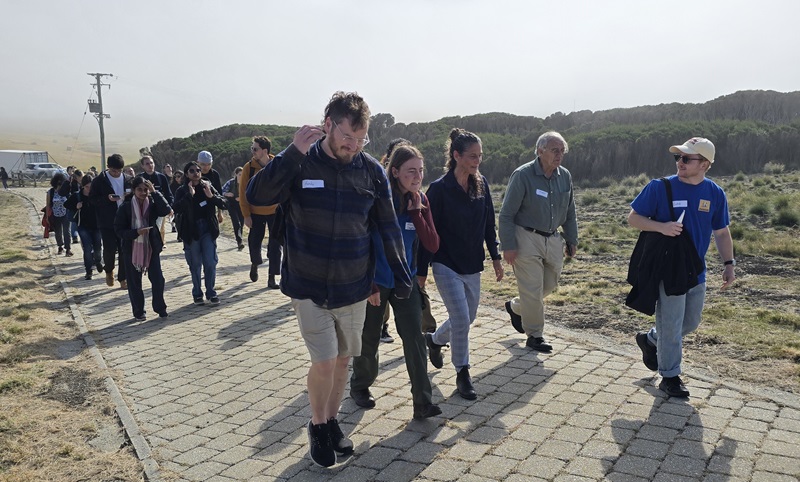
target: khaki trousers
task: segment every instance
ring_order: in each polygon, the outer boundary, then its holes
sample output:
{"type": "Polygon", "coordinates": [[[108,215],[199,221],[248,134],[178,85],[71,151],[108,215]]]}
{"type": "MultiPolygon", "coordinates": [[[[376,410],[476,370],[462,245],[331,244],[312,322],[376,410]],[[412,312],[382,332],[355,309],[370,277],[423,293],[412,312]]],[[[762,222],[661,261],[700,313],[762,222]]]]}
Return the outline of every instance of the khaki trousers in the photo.
{"type": "Polygon", "coordinates": [[[527,336],[542,337],[544,325],[544,298],[554,291],[557,286],[563,265],[563,258],[564,242],[559,234],[548,237],[527,230],[516,225],[517,255],[513,268],[517,281],[519,296],[514,298],[511,303],[511,309],[522,317],[522,324],[527,336]]]}

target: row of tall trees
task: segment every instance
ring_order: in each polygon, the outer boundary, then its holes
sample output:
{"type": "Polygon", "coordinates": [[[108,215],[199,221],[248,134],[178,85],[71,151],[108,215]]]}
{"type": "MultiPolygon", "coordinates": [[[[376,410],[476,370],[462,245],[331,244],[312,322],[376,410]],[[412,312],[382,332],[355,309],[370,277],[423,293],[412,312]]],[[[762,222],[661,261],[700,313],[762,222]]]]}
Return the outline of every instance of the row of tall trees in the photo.
{"type": "MultiPolygon", "coordinates": [[[[373,116],[369,131],[371,142],[366,149],[378,159],[392,139],[403,137],[416,144],[425,155],[429,181],[441,174],[445,163],[444,144],[452,127],[461,127],[476,133],[482,138],[485,157],[480,171],[493,183],[504,183],[515,168],[535,158],[535,141],[546,130],[556,130],[562,133],[570,144],[570,152],[564,162],[577,181],[590,182],[606,177],[619,178],[638,173],[658,176],[675,170],[668,146],[681,143],[694,135],[710,138],[717,147],[717,159],[712,174],[719,175],[761,171],[764,164],[771,161],[784,164],[788,169],[800,169],[800,92],[742,91],[701,104],[667,104],[593,112],[556,113],[544,119],[501,113],[449,117],[426,123],[396,123],[392,114],[380,113],[373,116]]],[[[187,138],[163,140],[150,148],[159,163],[167,162],[180,166],[196,157],[198,150],[210,150],[214,156],[216,168],[225,176],[249,159],[251,136],[266,135],[273,141],[273,152],[277,153],[290,144],[296,127],[271,125],[236,124],[197,133],[187,138]]]]}

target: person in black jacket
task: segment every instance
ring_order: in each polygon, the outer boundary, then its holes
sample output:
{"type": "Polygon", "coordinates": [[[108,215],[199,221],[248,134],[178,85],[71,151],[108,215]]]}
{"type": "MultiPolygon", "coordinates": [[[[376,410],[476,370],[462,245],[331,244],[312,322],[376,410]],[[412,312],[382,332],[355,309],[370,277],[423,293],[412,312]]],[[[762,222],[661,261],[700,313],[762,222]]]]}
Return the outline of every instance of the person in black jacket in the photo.
{"type": "MultiPolygon", "coordinates": [[[[197,162],[201,169],[201,175],[202,179],[208,180],[212,186],[218,193],[222,193],[222,188],[221,177],[218,171],[212,168],[213,158],[211,153],[207,151],[202,151],[198,153],[197,162]]],[[[217,217],[218,223],[222,223],[224,219],[224,215],[223,210],[227,209],[227,207],[221,209],[217,209],[217,217]]]]}
{"type": "Polygon", "coordinates": [[[87,174],[81,178],[81,189],[70,196],[64,204],[67,209],[75,212],[75,220],[82,247],[84,264],[86,271],[85,280],[91,280],[93,265],[97,268],[98,273],[103,272],[101,235],[97,223],[97,219],[94,206],[89,200],[89,194],[93,177],[87,174]]]}
{"type": "Polygon", "coordinates": [[[165,198],[150,181],[138,176],[132,182],[133,195],[129,195],[117,211],[114,221],[115,232],[122,241],[122,259],[124,263],[129,297],[135,319],[139,321],[146,321],[145,301],[142,286],[142,274],[147,273],[152,289],[152,308],[161,317],[168,316],[164,295],[165,282],[160,262],[160,253],[163,247],[161,236],[156,224],[158,218],[169,214],[170,208],[165,198]]]}
{"type": "Polygon", "coordinates": [[[120,154],[113,154],[107,158],[107,169],[94,178],[92,182],[89,197],[95,208],[97,222],[101,235],[103,247],[103,262],[106,275],[106,284],[114,287],[114,275],[115,261],[118,253],[120,254],[119,267],[117,278],[122,289],[127,289],[127,284],[125,274],[125,266],[121,258],[121,243],[114,230],[114,220],[118,206],[122,204],[125,194],[130,193],[132,177],[123,174],[124,160],[120,154]]]}
{"type": "Polygon", "coordinates": [[[193,285],[192,294],[195,304],[200,305],[204,304],[201,282],[201,267],[203,273],[207,300],[213,305],[219,305],[219,299],[215,290],[216,265],[218,261],[216,242],[220,232],[216,209],[226,209],[226,200],[212,185],[209,181],[201,178],[200,166],[195,162],[188,162],[184,168],[185,184],[176,191],[173,208],[178,218],[178,235],[183,240],[185,257],[190,270],[193,285]]]}

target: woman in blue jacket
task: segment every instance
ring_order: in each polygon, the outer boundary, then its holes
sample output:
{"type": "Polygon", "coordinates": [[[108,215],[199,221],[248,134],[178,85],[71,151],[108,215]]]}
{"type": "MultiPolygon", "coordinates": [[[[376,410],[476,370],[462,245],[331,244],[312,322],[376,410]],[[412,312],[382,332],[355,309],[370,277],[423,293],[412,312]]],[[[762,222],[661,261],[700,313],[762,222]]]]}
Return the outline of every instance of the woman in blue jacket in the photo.
{"type": "MultiPolygon", "coordinates": [[[[441,414],[441,409],[432,402],[432,388],[427,372],[427,357],[425,340],[421,333],[422,301],[418,284],[413,283],[410,296],[406,299],[400,299],[395,296],[395,282],[393,273],[388,263],[379,234],[375,230],[371,233],[376,260],[373,294],[369,297],[362,337],[362,355],[353,358],[353,374],[351,378],[351,396],[358,405],[368,409],[376,405],[369,389],[377,377],[379,362],[378,349],[387,303],[392,305],[397,331],[403,342],[404,357],[411,384],[413,403],[413,419],[422,419],[441,414]]],[[[400,144],[390,153],[387,175],[390,181],[393,202],[402,234],[406,258],[413,280],[416,270],[416,252],[420,242],[428,252],[437,252],[439,244],[439,238],[434,226],[426,196],[420,192],[423,176],[423,156],[417,148],[409,144],[400,144]]]]}
{"type": "MultiPolygon", "coordinates": [[[[439,251],[424,258],[430,259],[436,285],[446,307],[449,318],[432,334],[425,334],[431,362],[437,369],[443,366],[441,347],[450,342],[452,348],[451,359],[457,372],[456,385],[459,393],[464,399],[473,400],[477,398],[469,372],[469,328],[476,317],[480,294],[480,282],[485,260],[484,242],[491,257],[497,281],[503,279],[503,272],[495,228],[495,213],[488,183],[478,170],[483,155],[481,139],[471,132],[456,128],[451,131],[446,145],[447,173],[431,184],[427,192],[435,225],[440,238],[439,251]]],[[[420,263],[421,277],[427,275],[426,263],[420,263]]]]}

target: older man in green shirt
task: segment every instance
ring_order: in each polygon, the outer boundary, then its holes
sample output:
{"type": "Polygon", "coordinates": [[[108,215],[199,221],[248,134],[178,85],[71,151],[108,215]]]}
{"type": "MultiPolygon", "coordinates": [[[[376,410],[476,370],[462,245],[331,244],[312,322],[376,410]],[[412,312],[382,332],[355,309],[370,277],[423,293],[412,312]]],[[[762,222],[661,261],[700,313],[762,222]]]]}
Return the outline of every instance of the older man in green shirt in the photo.
{"type": "Polygon", "coordinates": [[[564,253],[570,258],[576,254],[578,231],[571,173],[561,165],[564,156],[568,151],[568,144],[559,133],[551,131],[543,134],[537,140],[537,158],[517,168],[511,175],[499,217],[499,234],[504,260],[513,267],[517,280],[519,296],[505,304],[513,326],[517,331],[528,336],[526,345],[536,351],[551,352],[553,347],[543,338],[544,318],[544,298],[555,290],[562,270],[564,253]],[[557,232],[560,226],[563,232],[557,232]]]}

